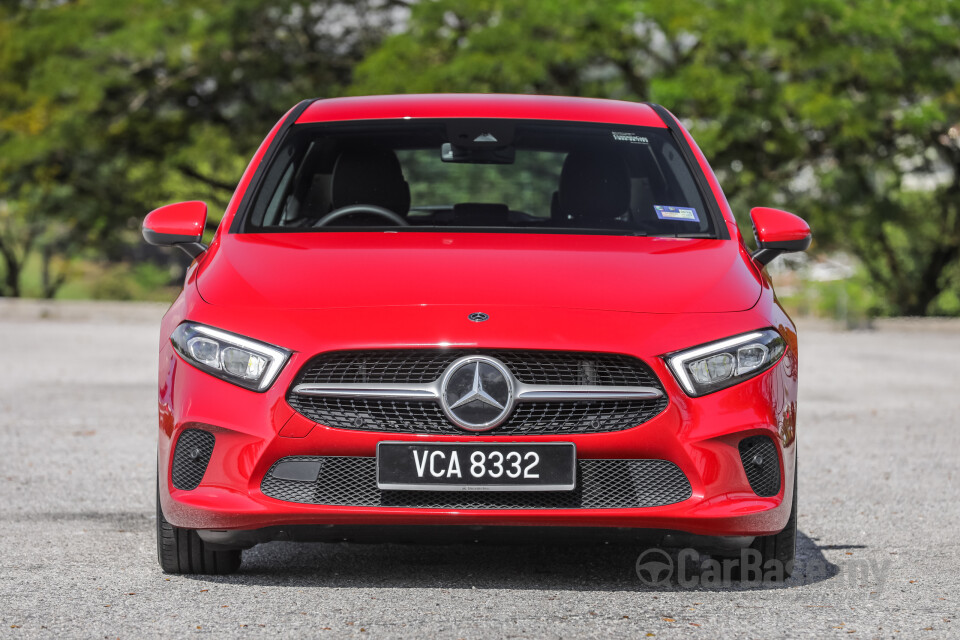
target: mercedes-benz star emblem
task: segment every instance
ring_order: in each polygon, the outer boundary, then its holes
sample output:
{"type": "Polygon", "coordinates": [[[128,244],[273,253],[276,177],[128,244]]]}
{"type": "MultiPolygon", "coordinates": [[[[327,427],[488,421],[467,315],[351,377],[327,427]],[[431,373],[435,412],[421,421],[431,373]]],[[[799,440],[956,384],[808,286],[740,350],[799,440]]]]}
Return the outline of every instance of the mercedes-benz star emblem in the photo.
{"type": "Polygon", "coordinates": [[[483,356],[468,356],[459,359],[449,366],[441,380],[441,407],[447,417],[455,424],[468,431],[487,431],[501,424],[509,415],[513,407],[513,379],[506,367],[495,359],[483,356]]]}
{"type": "Polygon", "coordinates": [[[483,322],[489,319],[489,315],[485,313],[481,312],[476,312],[469,314],[468,319],[474,322],[483,322]]]}

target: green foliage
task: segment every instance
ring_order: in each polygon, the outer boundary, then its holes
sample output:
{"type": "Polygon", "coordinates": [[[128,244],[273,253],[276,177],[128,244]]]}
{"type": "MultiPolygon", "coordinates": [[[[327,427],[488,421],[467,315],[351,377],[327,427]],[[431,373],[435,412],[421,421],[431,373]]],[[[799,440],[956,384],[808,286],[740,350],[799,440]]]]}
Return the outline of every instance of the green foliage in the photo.
{"type": "Polygon", "coordinates": [[[0,295],[19,295],[21,272],[31,254],[43,255],[51,296],[70,264],[55,265],[54,256],[77,255],[90,246],[112,261],[130,256],[130,246],[123,241],[128,231],[135,231],[146,212],[158,205],[182,199],[201,199],[209,202],[214,224],[225,206],[246,163],[267,130],[291,106],[305,97],[339,95],[350,81],[352,68],[394,23],[391,6],[372,7],[369,2],[236,0],[226,3],[210,0],[100,0],[0,3],[0,275],[0,295]]]}
{"type": "Polygon", "coordinates": [[[85,279],[87,297],[95,299],[124,300],[147,300],[171,302],[176,296],[178,287],[171,285],[171,273],[151,263],[140,263],[132,266],[124,263],[107,265],[103,268],[92,270],[85,279]]]}
{"type": "MultiPolygon", "coordinates": [[[[69,276],[56,291],[56,298],[61,299],[143,300],[169,303],[175,299],[183,279],[183,275],[179,268],[165,267],[145,260],[134,263],[108,261],[98,258],[92,251],[72,258],[66,271],[69,276]]],[[[45,297],[43,277],[43,261],[40,253],[34,253],[25,262],[21,276],[21,289],[23,297],[45,297]]],[[[65,260],[60,256],[56,260],[65,260]]]]}
{"type": "Polygon", "coordinates": [[[238,0],[226,3],[209,0],[79,0],[64,2],[34,0],[0,5],[0,294],[20,295],[23,266],[39,259],[39,295],[52,295],[78,267],[70,258],[90,250],[111,261],[130,260],[142,214],[159,204],[182,199],[207,199],[215,222],[253,149],[280,114],[304,97],[346,94],[487,91],[591,96],[660,102],[682,115],[713,164],[742,224],[750,206],[765,204],[794,210],[813,223],[817,249],[845,249],[858,255],[880,303],[869,307],[882,313],[960,313],[960,4],[954,0],[764,0],[539,0],[422,0],[408,9],[406,0],[238,0]]]}
{"type": "Polygon", "coordinates": [[[847,248],[860,258],[893,313],[921,314],[954,309],[940,293],[957,284],[954,273],[960,256],[960,34],[960,3],[942,0],[902,3],[889,0],[731,1],[667,0],[574,2],[563,0],[528,3],[517,0],[441,0],[416,4],[408,30],[389,39],[359,66],[353,93],[456,91],[486,91],[593,96],[660,102],[682,115],[713,164],[742,224],[750,207],[763,204],[791,209],[811,221],[819,249],[847,248]]]}
{"type": "Polygon", "coordinates": [[[811,316],[833,320],[849,328],[863,328],[869,325],[870,318],[891,314],[892,310],[882,295],[878,292],[874,282],[862,268],[852,278],[822,282],[802,279],[795,287],[778,287],[780,302],[792,316],[811,316]]]}

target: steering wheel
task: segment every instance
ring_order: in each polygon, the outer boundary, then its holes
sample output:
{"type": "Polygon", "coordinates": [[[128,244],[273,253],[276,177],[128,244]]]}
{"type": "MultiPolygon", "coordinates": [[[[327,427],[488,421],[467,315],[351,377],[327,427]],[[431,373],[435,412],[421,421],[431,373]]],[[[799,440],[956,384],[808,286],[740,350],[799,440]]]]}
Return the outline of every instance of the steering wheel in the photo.
{"type": "Polygon", "coordinates": [[[352,214],[361,213],[373,214],[386,219],[398,226],[409,226],[409,222],[396,213],[385,208],[373,205],[363,204],[355,204],[339,208],[325,215],[313,224],[314,227],[326,226],[333,221],[352,214]]]}

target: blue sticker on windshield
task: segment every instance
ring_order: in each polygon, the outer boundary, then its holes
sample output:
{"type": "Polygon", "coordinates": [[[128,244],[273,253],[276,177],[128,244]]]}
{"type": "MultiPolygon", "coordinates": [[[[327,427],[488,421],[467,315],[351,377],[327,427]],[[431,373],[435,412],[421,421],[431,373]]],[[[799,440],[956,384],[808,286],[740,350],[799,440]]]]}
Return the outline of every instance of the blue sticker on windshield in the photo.
{"type": "Polygon", "coordinates": [[[688,207],[666,206],[658,205],[653,205],[659,219],[664,220],[670,220],[694,222],[700,221],[696,208],[688,207]]]}

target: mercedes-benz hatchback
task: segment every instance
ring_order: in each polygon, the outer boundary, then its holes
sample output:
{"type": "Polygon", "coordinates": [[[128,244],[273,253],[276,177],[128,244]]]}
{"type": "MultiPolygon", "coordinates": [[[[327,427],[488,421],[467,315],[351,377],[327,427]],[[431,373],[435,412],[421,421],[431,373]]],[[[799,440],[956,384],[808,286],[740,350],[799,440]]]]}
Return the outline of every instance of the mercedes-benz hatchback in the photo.
{"type": "Polygon", "coordinates": [[[680,541],[723,549],[750,547],[791,571],[796,527],[797,336],[794,325],[778,303],[763,266],[782,252],[807,249],[811,231],[801,219],[776,209],[752,209],[757,248],[748,249],[712,170],[682,124],[661,106],[604,100],[505,95],[427,95],[308,100],[297,105],[271,130],[246,170],[209,247],[200,243],[208,211],[201,201],[167,205],[148,214],[142,229],[148,242],[178,246],[194,257],[182,292],[163,319],[159,347],[158,552],[164,572],[225,573],[240,567],[242,550],[268,540],[412,540],[550,533],[635,534],[655,544],[680,541]]]}

